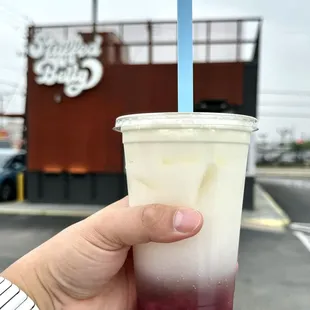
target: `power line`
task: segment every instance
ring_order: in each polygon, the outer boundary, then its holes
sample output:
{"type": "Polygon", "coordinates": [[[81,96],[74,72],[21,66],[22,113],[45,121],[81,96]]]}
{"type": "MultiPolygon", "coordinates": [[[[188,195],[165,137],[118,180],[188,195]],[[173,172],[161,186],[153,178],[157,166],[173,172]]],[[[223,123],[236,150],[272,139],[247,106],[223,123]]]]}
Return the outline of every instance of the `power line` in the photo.
{"type": "Polygon", "coordinates": [[[310,108],[310,101],[308,102],[303,103],[285,102],[279,102],[275,103],[271,102],[269,103],[263,102],[258,104],[258,108],[280,108],[284,107],[289,108],[310,108]]]}
{"type": "MultiPolygon", "coordinates": [[[[12,18],[11,14],[10,16],[5,14],[1,14],[1,22],[2,22],[7,26],[11,28],[15,31],[19,31],[26,27],[26,24],[21,22],[21,20],[16,20],[16,17],[12,18]]],[[[0,12],[3,13],[3,12],[4,11],[0,12]]],[[[6,13],[5,11],[4,13],[6,13]]]]}
{"type": "Polygon", "coordinates": [[[14,92],[10,91],[11,92],[6,92],[0,91],[0,98],[3,97],[11,96],[14,95],[14,92]]]}
{"type": "Polygon", "coordinates": [[[3,70],[13,72],[15,72],[19,74],[21,70],[22,71],[26,71],[24,67],[17,68],[15,67],[6,67],[0,66],[0,71],[3,70]]]}
{"type": "Polygon", "coordinates": [[[28,16],[24,14],[20,11],[18,10],[10,4],[8,7],[8,3],[2,3],[1,8],[5,10],[5,11],[11,15],[12,15],[25,21],[28,23],[33,23],[32,19],[28,16]]]}
{"type": "Polygon", "coordinates": [[[309,114],[302,113],[304,114],[296,113],[288,113],[290,114],[276,113],[258,113],[258,117],[269,118],[288,118],[305,119],[310,119],[310,114],[308,113],[309,114]]]}
{"type": "Polygon", "coordinates": [[[297,96],[306,97],[310,97],[310,91],[306,90],[278,90],[270,89],[267,89],[260,91],[259,94],[264,95],[282,96],[297,96]]]}
{"type": "Polygon", "coordinates": [[[0,97],[8,97],[17,95],[20,96],[25,96],[25,91],[16,89],[13,91],[0,91],[0,97]]]}
{"type": "Polygon", "coordinates": [[[4,85],[12,87],[16,87],[16,89],[19,85],[17,83],[9,82],[6,80],[0,79],[0,85],[4,85]]]}
{"type": "Polygon", "coordinates": [[[0,7],[1,12],[5,14],[2,14],[1,21],[3,21],[3,16],[5,20],[5,25],[9,27],[13,30],[17,32],[26,30],[25,29],[26,25],[33,24],[33,21],[27,16],[19,12],[17,12],[8,7],[2,3],[0,7]],[[13,16],[13,21],[12,19],[13,16]]]}

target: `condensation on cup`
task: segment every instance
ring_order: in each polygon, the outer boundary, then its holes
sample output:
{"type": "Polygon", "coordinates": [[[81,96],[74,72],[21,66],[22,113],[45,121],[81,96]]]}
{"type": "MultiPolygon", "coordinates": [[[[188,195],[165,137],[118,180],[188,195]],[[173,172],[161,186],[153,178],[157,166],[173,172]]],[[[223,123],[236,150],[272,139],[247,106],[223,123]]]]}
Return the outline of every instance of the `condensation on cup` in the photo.
{"type": "Polygon", "coordinates": [[[204,225],[199,234],[190,239],[168,244],[149,243],[134,247],[134,264],[138,297],[138,310],[233,310],[233,302],[243,197],[248,151],[251,135],[257,128],[257,119],[247,116],[232,114],[208,113],[155,113],[121,116],[116,121],[115,130],[122,132],[125,156],[129,201],[131,207],[154,203],[190,207],[198,210],[204,215],[204,225]]]}

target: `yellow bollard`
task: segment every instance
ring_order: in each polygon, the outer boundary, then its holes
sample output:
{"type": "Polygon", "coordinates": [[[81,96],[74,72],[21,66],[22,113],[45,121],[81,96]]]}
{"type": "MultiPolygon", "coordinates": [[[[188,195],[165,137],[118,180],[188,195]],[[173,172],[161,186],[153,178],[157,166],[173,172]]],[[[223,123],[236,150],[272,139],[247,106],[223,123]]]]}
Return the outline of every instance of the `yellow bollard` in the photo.
{"type": "Polygon", "coordinates": [[[21,172],[17,174],[17,201],[24,201],[24,174],[25,173],[21,172]]]}

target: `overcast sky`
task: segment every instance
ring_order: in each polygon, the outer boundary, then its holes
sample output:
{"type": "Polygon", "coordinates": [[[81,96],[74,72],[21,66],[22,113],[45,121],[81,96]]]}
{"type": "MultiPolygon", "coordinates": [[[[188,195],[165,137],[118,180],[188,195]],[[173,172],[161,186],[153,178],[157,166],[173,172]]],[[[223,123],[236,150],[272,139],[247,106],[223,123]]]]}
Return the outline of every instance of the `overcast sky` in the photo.
{"type": "MultiPolygon", "coordinates": [[[[310,51],[310,20],[309,16],[310,6],[309,0],[297,0],[293,1],[283,0],[194,0],[193,18],[242,17],[256,16],[264,18],[262,48],[262,56],[260,78],[260,85],[261,93],[259,97],[260,107],[260,132],[270,132],[270,137],[277,138],[276,128],[285,127],[293,127],[297,138],[303,133],[310,137],[310,69],[310,51]],[[262,92],[267,90],[304,91],[309,91],[309,96],[301,94],[292,96],[267,95],[262,92]],[[265,117],[270,112],[274,117],[265,117]],[[281,112],[277,107],[283,105],[281,112]]],[[[5,92],[24,87],[23,69],[24,61],[22,57],[17,57],[16,53],[22,50],[25,43],[24,39],[25,27],[27,23],[26,17],[36,23],[51,23],[86,22],[91,21],[91,0],[0,0],[0,91],[5,92]],[[9,82],[13,85],[5,85],[4,83],[9,82]]],[[[99,21],[162,19],[176,19],[176,0],[99,0],[99,21]]],[[[21,97],[17,95],[6,108],[7,111],[19,111],[23,109],[21,97]]]]}

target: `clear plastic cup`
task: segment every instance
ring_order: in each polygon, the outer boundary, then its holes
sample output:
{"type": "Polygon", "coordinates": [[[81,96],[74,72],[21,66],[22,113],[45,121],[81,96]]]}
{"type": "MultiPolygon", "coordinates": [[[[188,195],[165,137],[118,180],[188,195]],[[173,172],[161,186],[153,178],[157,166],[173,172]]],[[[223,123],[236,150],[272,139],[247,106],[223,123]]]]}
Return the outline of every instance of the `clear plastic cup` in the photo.
{"type": "Polygon", "coordinates": [[[115,130],[122,132],[125,155],[126,170],[130,207],[154,203],[190,207],[198,210],[204,215],[204,226],[198,234],[192,238],[174,243],[165,244],[151,243],[134,246],[134,260],[138,297],[138,310],[232,310],[243,198],[248,150],[250,141],[251,133],[257,129],[257,120],[249,116],[213,113],[155,113],[130,115],[117,118],[115,130]]]}

